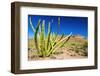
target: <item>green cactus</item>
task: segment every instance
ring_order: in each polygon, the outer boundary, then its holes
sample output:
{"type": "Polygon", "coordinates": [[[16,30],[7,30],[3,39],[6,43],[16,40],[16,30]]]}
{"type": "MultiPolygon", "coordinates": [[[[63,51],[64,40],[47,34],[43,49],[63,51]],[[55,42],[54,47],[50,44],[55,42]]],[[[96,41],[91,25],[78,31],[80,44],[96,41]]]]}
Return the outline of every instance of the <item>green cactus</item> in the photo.
{"type": "MultiPolygon", "coordinates": [[[[60,36],[57,34],[51,32],[51,24],[49,21],[48,26],[48,32],[46,36],[45,35],[45,20],[41,21],[40,19],[37,24],[36,29],[34,29],[34,27],[32,23],[31,18],[30,19],[30,25],[34,33],[34,41],[36,49],[37,50],[38,56],[43,57],[47,57],[51,55],[57,51],[55,50],[57,50],[65,44],[69,39],[72,35],[72,34],[71,32],[68,36],[64,36],[64,34],[61,36],[60,36]]],[[[60,27],[60,17],[58,17],[58,27],[60,27]]]]}

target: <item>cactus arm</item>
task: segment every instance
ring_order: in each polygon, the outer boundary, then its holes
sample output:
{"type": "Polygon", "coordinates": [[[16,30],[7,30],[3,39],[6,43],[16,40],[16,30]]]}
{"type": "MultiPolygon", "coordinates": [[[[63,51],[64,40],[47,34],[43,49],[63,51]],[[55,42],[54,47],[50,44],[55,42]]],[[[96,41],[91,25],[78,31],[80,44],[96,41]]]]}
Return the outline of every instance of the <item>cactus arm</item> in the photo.
{"type": "Polygon", "coordinates": [[[48,57],[52,52],[56,52],[54,51],[56,50],[62,46],[64,44],[61,42],[65,42],[67,40],[68,41],[72,34],[71,32],[68,36],[62,39],[54,45],[48,54],[48,57]]]}
{"type": "Polygon", "coordinates": [[[39,27],[41,22],[41,20],[39,20],[37,25],[34,37],[35,45],[36,48],[38,52],[39,55],[40,53],[38,43],[38,37],[37,39],[39,27]]]}
{"type": "Polygon", "coordinates": [[[35,30],[34,27],[32,23],[31,16],[29,22],[32,29],[35,34],[35,30]]]}

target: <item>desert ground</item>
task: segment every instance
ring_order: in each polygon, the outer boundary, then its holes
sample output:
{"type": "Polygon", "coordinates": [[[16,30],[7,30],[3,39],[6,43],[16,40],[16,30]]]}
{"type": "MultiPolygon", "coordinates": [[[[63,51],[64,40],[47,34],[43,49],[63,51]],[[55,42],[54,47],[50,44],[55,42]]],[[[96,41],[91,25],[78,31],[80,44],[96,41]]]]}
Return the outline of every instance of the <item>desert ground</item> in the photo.
{"type": "Polygon", "coordinates": [[[54,52],[51,56],[47,57],[42,58],[44,57],[39,57],[37,54],[37,50],[35,48],[34,44],[34,40],[33,39],[29,39],[28,46],[29,47],[28,50],[28,60],[43,60],[58,59],[81,59],[79,58],[83,59],[81,58],[87,58],[88,56],[88,49],[87,51],[88,47],[87,39],[79,35],[75,35],[77,36],[73,36],[68,40],[70,41],[66,42],[66,43],[63,47],[59,48],[55,53],[54,52]]]}

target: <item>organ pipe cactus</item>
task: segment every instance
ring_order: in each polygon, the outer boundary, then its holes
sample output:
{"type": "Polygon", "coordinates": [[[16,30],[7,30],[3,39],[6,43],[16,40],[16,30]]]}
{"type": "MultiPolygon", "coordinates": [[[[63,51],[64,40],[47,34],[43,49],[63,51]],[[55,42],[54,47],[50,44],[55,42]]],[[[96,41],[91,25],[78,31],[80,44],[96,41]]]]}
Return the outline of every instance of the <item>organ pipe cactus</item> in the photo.
{"type": "MultiPolygon", "coordinates": [[[[36,26],[36,30],[34,27],[31,19],[31,17],[29,23],[30,21],[30,25],[34,33],[34,39],[33,37],[35,45],[39,58],[40,57],[48,57],[52,55],[54,53],[60,48],[63,46],[61,45],[63,45],[69,40],[72,35],[72,34],[71,32],[68,36],[64,36],[64,34],[61,35],[59,39],[59,35],[57,34],[56,36],[56,34],[51,32],[51,22],[48,23],[48,32],[46,36],[45,31],[45,20],[39,20],[36,26]]],[[[60,26],[60,17],[58,17],[58,29],[60,26]]]]}

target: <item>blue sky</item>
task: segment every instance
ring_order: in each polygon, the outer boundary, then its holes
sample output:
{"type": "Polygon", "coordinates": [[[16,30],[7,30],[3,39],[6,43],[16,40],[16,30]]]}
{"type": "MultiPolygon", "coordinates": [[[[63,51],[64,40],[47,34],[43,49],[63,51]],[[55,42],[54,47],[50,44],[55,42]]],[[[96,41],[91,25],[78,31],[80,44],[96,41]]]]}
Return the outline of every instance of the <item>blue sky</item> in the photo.
{"type": "Polygon", "coordinates": [[[81,35],[85,37],[86,39],[88,36],[88,18],[86,17],[77,17],[65,16],[54,16],[40,15],[28,15],[28,34],[29,38],[32,38],[34,36],[34,32],[32,30],[30,26],[29,19],[31,17],[33,25],[34,25],[34,27],[35,29],[39,19],[44,20],[45,20],[45,33],[47,33],[48,23],[49,22],[51,22],[51,29],[52,31],[50,32],[54,32],[57,33],[58,19],[58,17],[60,17],[60,27],[58,35],[59,34],[60,35],[64,33],[66,35],[68,35],[71,31],[73,35],[81,35]]]}

